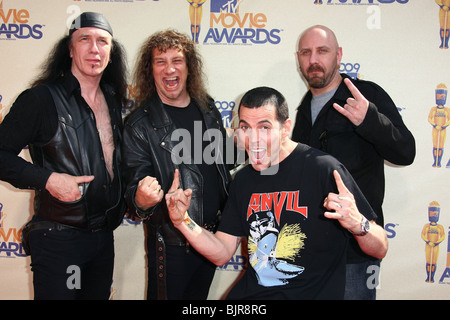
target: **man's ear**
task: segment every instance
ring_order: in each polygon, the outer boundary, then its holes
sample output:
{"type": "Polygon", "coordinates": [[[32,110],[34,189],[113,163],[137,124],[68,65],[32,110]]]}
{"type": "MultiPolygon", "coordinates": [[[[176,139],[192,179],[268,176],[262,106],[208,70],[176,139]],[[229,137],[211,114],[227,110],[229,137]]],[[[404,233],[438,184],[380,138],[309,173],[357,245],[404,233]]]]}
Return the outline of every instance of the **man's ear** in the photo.
{"type": "Polygon", "coordinates": [[[282,132],[282,138],[290,137],[289,136],[291,132],[292,126],[292,120],[288,118],[284,123],[283,125],[282,132]]]}

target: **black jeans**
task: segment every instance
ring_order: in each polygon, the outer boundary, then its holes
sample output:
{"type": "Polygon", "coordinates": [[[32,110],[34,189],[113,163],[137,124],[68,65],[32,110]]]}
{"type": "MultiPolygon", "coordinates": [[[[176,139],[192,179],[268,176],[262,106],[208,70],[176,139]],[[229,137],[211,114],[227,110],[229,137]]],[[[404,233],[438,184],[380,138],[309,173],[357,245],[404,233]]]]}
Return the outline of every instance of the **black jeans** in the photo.
{"type": "Polygon", "coordinates": [[[380,278],[380,266],[381,260],[367,260],[366,262],[346,265],[346,277],[345,300],[376,300],[376,288],[379,284],[380,278]]]}
{"type": "MultiPolygon", "coordinates": [[[[209,290],[215,274],[216,266],[201,255],[192,248],[181,247],[168,245],[166,248],[166,292],[168,300],[206,300],[208,296],[209,290]]],[[[156,257],[155,246],[150,240],[148,243],[148,277],[147,300],[157,300],[157,278],[159,273],[157,269],[155,259],[156,257]]]]}
{"type": "Polygon", "coordinates": [[[62,230],[48,229],[33,230],[30,235],[31,265],[33,273],[34,299],[39,300],[93,300],[108,299],[110,295],[113,274],[114,254],[114,243],[113,232],[102,230],[95,232],[66,228],[62,230]]]}

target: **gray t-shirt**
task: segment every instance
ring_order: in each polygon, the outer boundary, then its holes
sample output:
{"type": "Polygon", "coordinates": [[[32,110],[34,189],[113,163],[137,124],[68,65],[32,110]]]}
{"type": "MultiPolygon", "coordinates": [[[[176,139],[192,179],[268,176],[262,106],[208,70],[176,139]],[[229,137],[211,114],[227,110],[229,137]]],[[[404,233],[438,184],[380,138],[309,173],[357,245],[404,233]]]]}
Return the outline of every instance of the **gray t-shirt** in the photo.
{"type": "Polygon", "coordinates": [[[318,96],[313,96],[313,97],[311,101],[311,117],[312,123],[313,125],[318,115],[327,102],[330,100],[335,93],[337,89],[337,88],[334,89],[328,92],[318,96]]]}

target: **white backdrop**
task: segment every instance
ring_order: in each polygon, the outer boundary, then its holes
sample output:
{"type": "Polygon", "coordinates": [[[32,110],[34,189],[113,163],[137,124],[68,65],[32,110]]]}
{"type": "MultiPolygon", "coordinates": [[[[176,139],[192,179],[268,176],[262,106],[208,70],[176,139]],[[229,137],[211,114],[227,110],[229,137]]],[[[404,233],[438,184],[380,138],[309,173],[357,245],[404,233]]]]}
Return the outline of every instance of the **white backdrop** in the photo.
{"type": "MultiPolygon", "coordinates": [[[[440,82],[450,86],[450,51],[439,47],[439,7],[434,1],[392,0],[285,0],[281,1],[259,0],[206,0],[202,7],[198,47],[204,59],[210,94],[216,99],[218,106],[233,106],[247,90],[260,85],[272,86],[284,94],[288,100],[291,118],[295,118],[296,109],[307,88],[299,74],[295,54],[298,37],[303,30],[314,24],[325,24],[336,32],[344,53],[342,71],[379,84],[389,93],[397,105],[406,124],[416,137],[417,155],[414,164],[408,167],[398,167],[386,164],[387,187],[384,208],[390,247],[381,269],[381,282],[378,288],[378,299],[449,299],[450,277],[447,244],[450,224],[449,169],[445,167],[449,158],[448,143],[444,145],[443,168],[433,168],[431,125],[426,121],[431,108],[435,106],[435,89],[440,82]],[[422,227],[428,222],[428,203],[438,201],[441,207],[440,222],[446,233],[445,240],[441,243],[434,283],[425,283],[426,276],[425,243],[421,238],[422,227]]],[[[191,27],[188,0],[1,0],[0,5],[0,121],[4,118],[17,95],[26,88],[35,76],[53,44],[67,32],[66,25],[82,11],[98,11],[105,15],[113,27],[115,38],[123,44],[127,50],[129,66],[133,67],[138,49],[146,37],[156,31],[170,27],[189,34],[191,27]]],[[[31,192],[16,189],[0,181],[0,299],[33,299],[29,258],[23,255],[20,240],[21,228],[32,216],[31,192]]],[[[146,269],[143,226],[125,219],[115,233],[116,245],[116,265],[111,299],[145,299],[146,269]]],[[[218,269],[210,294],[210,299],[220,299],[243,268],[244,256],[239,252],[228,265],[218,269]]],[[[25,149],[21,155],[28,159],[28,153],[25,149]]]]}

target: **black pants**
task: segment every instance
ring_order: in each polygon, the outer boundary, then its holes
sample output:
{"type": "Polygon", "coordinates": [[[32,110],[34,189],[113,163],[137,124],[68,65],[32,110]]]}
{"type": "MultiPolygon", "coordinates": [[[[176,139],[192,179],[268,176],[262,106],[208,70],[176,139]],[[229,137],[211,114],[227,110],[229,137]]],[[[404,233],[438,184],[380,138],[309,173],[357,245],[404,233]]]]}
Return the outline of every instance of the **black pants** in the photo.
{"type": "Polygon", "coordinates": [[[34,296],[35,300],[92,300],[109,299],[113,275],[114,253],[114,245],[113,232],[102,230],[94,232],[67,228],[62,230],[46,229],[33,230],[30,235],[31,263],[33,274],[34,296]]]}
{"type": "MultiPolygon", "coordinates": [[[[216,266],[190,247],[188,251],[186,247],[172,246],[166,246],[166,294],[168,300],[206,300],[209,292],[209,289],[214,277],[216,266]]],[[[159,272],[157,272],[155,246],[154,242],[148,240],[148,277],[147,300],[157,300],[157,279],[159,272]]]]}

